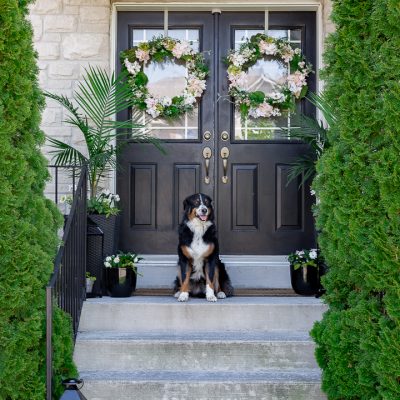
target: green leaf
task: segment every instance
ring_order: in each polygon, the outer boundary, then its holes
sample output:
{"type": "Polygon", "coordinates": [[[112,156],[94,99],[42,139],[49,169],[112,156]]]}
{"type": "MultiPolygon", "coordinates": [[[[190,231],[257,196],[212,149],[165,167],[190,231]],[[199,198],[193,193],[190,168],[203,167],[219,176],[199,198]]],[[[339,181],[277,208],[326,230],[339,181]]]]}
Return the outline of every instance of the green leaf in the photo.
{"type": "Polygon", "coordinates": [[[143,71],[139,71],[134,80],[135,84],[138,86],[143,86],[147,85],[148,81],[148,77],[147,76],[143,71]]]}
{"type": "Polygon", "coordinates": [[[263,103],[265,96],[265,94],[261,91],[256,91],[254,92],[250,92],[248,97],[252,103],[259,104],[263,103]]]}

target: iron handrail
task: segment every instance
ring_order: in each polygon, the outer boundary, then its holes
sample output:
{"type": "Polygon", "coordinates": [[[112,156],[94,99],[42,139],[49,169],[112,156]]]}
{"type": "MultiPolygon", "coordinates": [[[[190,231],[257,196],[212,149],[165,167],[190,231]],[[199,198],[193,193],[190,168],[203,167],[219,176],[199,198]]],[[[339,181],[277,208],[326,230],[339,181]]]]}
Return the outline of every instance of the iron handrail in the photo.
{"type": "Polygon", "coordinates": [[[87,219],[86,207],[87,201],[87,166],[81,168],[79,181],[75,191],[70,213],[65,226],[61,244],[54,262],[54,270],[46,287],[46,400],[52,400],[53,382],[53,349],[52,345],[54,301],[57,301],[58,306],[64,311],[71,315],[73,325],[74,341],[76,337],[83,302],[86,298],[85,282],[86,266],[86,241],[87,219]]]}

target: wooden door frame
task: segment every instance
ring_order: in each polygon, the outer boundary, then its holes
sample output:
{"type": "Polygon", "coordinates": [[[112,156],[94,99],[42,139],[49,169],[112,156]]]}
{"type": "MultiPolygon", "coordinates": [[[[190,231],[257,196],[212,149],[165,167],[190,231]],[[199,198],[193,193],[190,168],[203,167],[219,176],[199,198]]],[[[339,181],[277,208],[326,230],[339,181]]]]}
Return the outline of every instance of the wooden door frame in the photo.
{"type": "MultiPolygon", "coordinates": [[[[317,34],[316,43],[316,55],[317,65],[314,66],[316,77],[316,88],[318,93],[322,91],[323,83],[319,78],[319,71],[322,65],[323,43],[323,11],[322,2],[317,0],[284,0],[280,2],[268,0],[251,1],[244,4],[229,2],[223,3],[202,1],[202,2],[193,1],[193,2],[182,3],[164,2],[166,3],[143,1],[139,0],[134,2],[114,2],[112,5],[110,27],[110,64],[109,68],[111,72],[115,72],[118,59],[116,52],[117,46],[117,34],[118,28],[117,24],[118,18],[118,12],[129,11],[185,11],[189,12],[200,11],[220,12],[229,11],[295,11],[312,11],[316,12],[316,30],[317,34]]],[[[111,176],[111,182],[110,187],[113,192],[116,192],[117,174],[116,169],[111,176]]],[[[319,113],[317,110],[317,116],[320,117],[319,113]]]]}

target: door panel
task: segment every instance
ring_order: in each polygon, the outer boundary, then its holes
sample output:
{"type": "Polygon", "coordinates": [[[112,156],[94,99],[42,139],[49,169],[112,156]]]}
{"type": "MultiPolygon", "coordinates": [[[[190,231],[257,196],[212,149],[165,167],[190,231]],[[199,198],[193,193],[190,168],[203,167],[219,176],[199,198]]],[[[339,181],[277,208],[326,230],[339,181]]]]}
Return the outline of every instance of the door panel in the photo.
{"type": "MultiPolygon", "coordinates": [[[[314,245],[314,229],[311,208],[312,200],[307,186],[304,190],[298,190],[298,182],[293,182],[287,185],[287,173],[288,165],[309,149],[303,144],[290,139],[290,136],[281,134],[282,129],[289,133],[292,128],[291,116],[268,121],[255,120],[241,121],[239,115],[230,101],[220,101],[217,114],[218,132],[227,131],[230,137],[228,142],[220,139],[217,148],[228,147],[231,176],[226,184],[222,182],[223,162],[220,158],[218,164],[218,227],[221,239],[221,253],[226,254],[287,254],[296,249],[314,245]]],[[[270,35],[284,38],[291,41],[293,46],[300,46],[308,61],[316,66],[315,53],[315,14],[310,12],[269,12],[270,35]]],[[[226,12],[220,15],[219,45],[220,55],[226,55],[231,48],[237,48],[242,40],[264,30],[264,14],[259,12],[243,13],[226,12]]],[[[286,72],[271,59],[252,68],[249,79],[251,90],[270,90],[271,82],[279,81],[286,72]]],[[[225,65],[220,60],[219,67],[219,92],[221,96],[228,96],[228,84],[225,65]]],[[[313,109],[303,101],[298,106],[298,112],[313,114],[313,109]]],[[[309,79],[310,90],[315,90],[315,76],[309,79]]]]}
{"type": "MultiPolygon", "coordinates": [[[[150,128],[153,135],[161,139],[167,155],[162,155],[153,145],[129,143],[119,157],[120,167],[117,177],[117,188],[123,207],[120,241],[120,249],[155,254],[172,254],[176,252],[177,228],[182,216],[182,202],[186,196],[195,192],[204,192],[214,199],[222,254],[286,254],[296,249],[315,245],[311,210],[312,201],[308,187],[298,190],[299,181],[287,185],[288,165],[309,149],[303,144],[290,139],[290,135],[281,135],[282,129],[290,133],[293,123],[291,116],[265,122],[257,120],[242,121],[228,98],[226,67],[222,60],[231,48],[239,46],[242,40],[264,30],[264,12],[223,12],[219,15],[208,12],[169,12],[169,35],[182,39],[194,40],[193,46],[204,51],[210,70],[207,87],[197,111],[176,121],[157,119],[151,121],[144,113],[138,118],[150,128]],[[206,169],[202,150],[208,146],[212,153],[209,169],[210,183],[205,182],[206,169]],[[225,171],[221,153],[223,147],[228,147],[229,155],[226,161],[227,182],[222,180],[225,171]],[[203,139],[205,131],[211,132],[211,138],[203,139]],[[222,137],[223,130],[228,133],[228,137],[222,137]]],[[[269,12],[270,35],[289,39],[293,46],[301,47],[308,60],[315,66],[315,12],[269,12]]],[[[163,12],[125,12],[118,15],[118,52],[163,32],[163,12]]],[[[249,71],[251,88],[266,90],[288,72],[271,59],[259,63],[249,71]]],[[[150,75],[154,90],[166,90],[180,80],[179,71],[164,73],[150,64],[146,72],[150,75]]],[[[311,105],[301,102],[297,111],[312,115],[314,111],[311,105]]],[[[315,91],[315,78],[311,77],[309,87],[315,91]]],[[[123,113],[118,118],[127,119],[130,115],[123,113]]]]}
{"type": "MultiPolygon", "coordinates": [[[[177,227],[182,215],[182,205],[183,199],[194,192],[201,191],[214,198],[214,185],[204,183],[203,134],[206,130],[213,132],[213,90],[213,74],[207,81],[208,90],[206,90],[197,111],[178,120],[170,121],[159,119],[152,120],[143,113],[140,117],[140,121],[147,124],[154,136],[162,139],[162,145],[167,154],[161,154],[153,145],[132,143],[126,146],[119,158],[120,168],[117,177],[117,190],[121,197],[122,208],[120,242],[121,249],[154,254],[176,254],[177,227]]],[[[169,36],[193,40],[195,47],[205,51],[205,56],[210,66],[213,41],[213,17],[211,13],[193,13],[169,12],[169,36]]],[[[130,12],[118,13],[118,46],[117,53],[133,46],[141,41],[151,39],[154,34],[158,35],[163,33],[164,13],[130,12]]],[[[158,89],[170,88],[175,83],[169,79],[169,73],[162,73],[156,69],[151,72],[151,64],[146,72],[153,77],[160,76],[158,89]]],[[[214,175],[214,165],[210,162],[210,176],[214,175]]],[[[122,119],[126,119],[130,116],[126,113],[118,116],[122,119]]]]}

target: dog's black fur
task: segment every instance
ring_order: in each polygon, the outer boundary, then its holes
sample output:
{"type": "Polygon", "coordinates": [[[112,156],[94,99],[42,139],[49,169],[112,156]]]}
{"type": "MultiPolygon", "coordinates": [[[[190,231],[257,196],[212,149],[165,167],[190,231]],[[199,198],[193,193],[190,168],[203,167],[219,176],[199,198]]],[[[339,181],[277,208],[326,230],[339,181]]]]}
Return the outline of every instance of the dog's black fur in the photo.
{"type": "Polygon", "coordinates": [[[224,264],[220,261],[216,226],[214,220],[214,212],[211,198],[203,194],[199,193],[190,196],[185,199],[183,204],[184,208],[184,214],[182,222],[179,226],[178,263],[178,276],[175,282],[175,287],[176,297],[181,301],[186,301],[189,295],[201,297],[207,297],[207,300],[214,301],[218,298],[228,297],[233,295],[233,289],[224,264]],[[189,294],[186,296],[181,296],[182,289],[189,294]]]}

